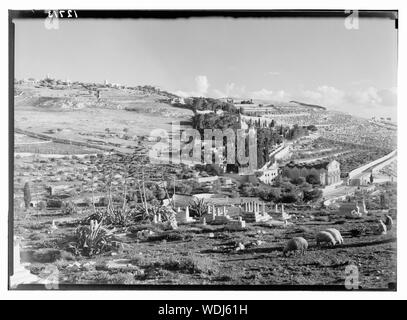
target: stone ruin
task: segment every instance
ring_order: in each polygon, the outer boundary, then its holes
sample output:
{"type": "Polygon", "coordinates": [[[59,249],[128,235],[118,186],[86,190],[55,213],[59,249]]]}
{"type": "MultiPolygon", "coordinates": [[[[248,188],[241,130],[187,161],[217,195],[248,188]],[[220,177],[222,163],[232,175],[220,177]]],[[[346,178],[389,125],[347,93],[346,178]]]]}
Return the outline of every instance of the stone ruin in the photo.
{"type": "Polygon", "coordinates": [[[157,224],[162,222],[162,218],[161,213],[156,213],[158,214],[154,214],[153,219],[153,224],[157,224]]]}
{"type": "Polygon", "coordinates": [[[362,215],[367,215],[368,213],[368,209],[367,211],[365,201],[363,198],[361,207],[359,207],[359,210],[362,215]]]}
{"type": "Polygon", "coordinates": [[[161,211],[154,214],[152,223],[155,224],[162,224],[164,221],[168,227],[172,230],[176,230],[178,228],[177,219],[177,214],[172,208],[166,207],[162,207],[161,211]]]}
{"type": "MultiPolygon", "coordinates": [[[[284,223],[286,225],[288,224],[288,220],[291,219],[291,215],[285,212],[284,208],[284,204],[281,204],[281,219],[284,223]]],[[[278,206],[276,203],[275,208],[275,213],[278,214],[279,214],[278,206]]]]}
{"type": "Polygon", "coordinates": [[[263,222],[272,219],[271,216],[266,213],[265,204],[264,202],[252,201],[248,201],[250,202],[241,202],[240,206],[242,211],[243,219],[248,222],[263,222]]]}
{"type": "Polygon", "coordinates": [[[204,215],[201,219],[202,222],[205,218],[205,222],[213,224],[226,224],[231,220],[232,220],[230,216],[227,213],[226,205],[221,208],[217,208],[213,205],[208,207],[208,213],[204,215]]]}
{"type": "Polygon", "coordinates": [[[365,200],[363,198],[361,205],[359,206],[357,201],[353,203],[346,203],[341,205],[340,210],[344,213],[346,217],[351,218],[359,218],[363,216],[363,215],[367,215],[368,212],[366,208],[365,200]]]}
{"type": "Polygon", "coordinates": [[[236,220],[231,218],[228,214],[226,206],[219,207],[217,208],[213,205],[208,207],[208,213],[201,218],[201,222],[205,221],[205,223],[208,222],[212,224],[224,224],[226,229],[231,230],[242,230],[246,228],[246,222],[240,217],[236,220]]]}
{"type": "MultiPolygon", "coordinates": [[[[255,222],[266,221],[272,218],[265,212],[265,203],[262,204],[263,208],[263,213],[259,213],[260,207],[260,203],[245,203],[245,206],[248,210],[253,208],[254,211],[243,212],[243,217],[239,217],[238,219],[233,219],[228,213],[227,206],[217,207],[214,205],[208,206],[208,213],[207,213],[201,217],[200,222],[204,224],[225,225],[225,228],[229,230],[244,230],[246,227],[246,220],[245,216],[249,218],[250,222],[255,222]]],[[[189,216],[189,207],[187,206],[184,211],[180,208],[178,208],[176,216],[177,223],[183,223],[183,224],[196,222],[196,220],[189,216]]],[[[154,222],[157,220],[155,218],[154,222]]]]}
{"type": "Polygon", "coordinates": [[[179,223],[191,223],[196,221],[195,219],[189,216],[189,206],[187,206],[184,211],[180,209],[182,208],[178,207],[176,217],[176,221],[179,223]]]}
{"type": "Polygon", "coordinates": [[[246,228],[246,222],[241,218],[243,217],[239,217],[238,220],[232,220],[228,221],[228,222],[225,227],[229,230],[242,230],[246,228]]]}

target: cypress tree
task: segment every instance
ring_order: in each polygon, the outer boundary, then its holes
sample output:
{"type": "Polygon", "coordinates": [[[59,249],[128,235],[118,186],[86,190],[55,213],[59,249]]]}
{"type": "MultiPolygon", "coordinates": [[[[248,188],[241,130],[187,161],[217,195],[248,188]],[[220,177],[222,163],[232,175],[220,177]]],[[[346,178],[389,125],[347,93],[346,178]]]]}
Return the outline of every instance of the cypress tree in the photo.
{"type": "Polygon", "coordinates": [[[31,199],[31,195],[30,186],[28,182],[26,182],[23,189],[24,195],[24,199],[25,207],[27,210],[30,206],[31,199]]]}

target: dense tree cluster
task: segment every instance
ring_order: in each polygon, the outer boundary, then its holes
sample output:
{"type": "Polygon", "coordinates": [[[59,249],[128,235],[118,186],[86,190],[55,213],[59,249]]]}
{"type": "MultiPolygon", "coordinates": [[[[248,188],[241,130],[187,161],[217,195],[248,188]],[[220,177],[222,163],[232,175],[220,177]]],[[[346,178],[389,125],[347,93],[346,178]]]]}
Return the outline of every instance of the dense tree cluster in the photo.
{"type": "Polygon", "coordinates": [[[217,99],[200,97],[191,97],[193,98],[189,98],[185,99],[185,103],[193,110],[195,111],[197,110],[202,111],[207,110],[215,112],[219,110],[221,110],[228,113],[233,113],[237,115],[238,111],[232,103],[222,101],[217,99]]]}
{"type": "Polygon", "coordinates": [[[296,123],[295,125],[284,132],[284,138],[288,139],[289,140],[295,140],[303,136],[305,136],[309,134],[307,127],[299,126],[296,123]]]}
{"type": "Polygon", "coordinates": [[[258,129],[256,130],[269,128],[272,129],[279,135],[283,138],[289,140],[295,140],[301,137],[309,134],[309,131],[315,131],[317,127],[310,125],[312,126],[300,126],[296,124],[290,128],[290,126],[276,125],[276,123],[273,119],[270,123],[262,122],[260,116],[258,120],[249,119],[248,126],[258,129]]]}
{"type": "Polygon", "coordinates": [[[305,181],[305,179],[298,178],[294,181],[290,181],[286,179],[279,179],[275,185],[271,186],[264,184],[255,185],[251,183],[245,183],[240,186],[240,194],[245,197],[258,197],[265,201],[271,201],[277,203],[303,203],[317,201],[322,197],[322,191],[318,188],[311,185],[305,181]]]}
{"type": "Polygon", "coordinates": [[[311,184],[312,185],[319,185],[321,183],[320,178],[320,176],[318,174],[314,173],[310,173],[310,174],[306,176],[306,179],[307,183],[311,184]]]}
{"type": "Polygon", "coordinates": [[[193,180],[179,180],[173,181],[175,180],[171,180],[167,181],[167,189],[170,196],[172,196],[175,190],[176,195],[177,194],[191,194],[196,192],[200,192],[195,189],[199,189],[199,183],[193,180]]]}
{"type": "MultiPolygon", "coordinates": [[[[294,127],[282,126],[274,127],[274,121],[267,125],[266,123],[261,124],[260,120],[256,121],[250,120],[248,125],[257,129],[257,164],[258,168],[263,167],[270,159],[269,155],[275,146],[275,145],[283,143],[283,139],[294,140],[300,137],[308,134],[308,128],[295,125],[294,127]]],[[[231,128],[232,129],[240,129],[240,124],[238,116],[239,115],[226,113],[221,115],[213,113],[209,113],[205,114],[196,114],[192,119],[192,123],[193,127],[203,133],[204,129],[219,129],[223,130],[231,128]]]]}
{"type": "Polygon", "coordinates": [[[201,176],[205,173],[209,175],[216,176],[220,176],[223,174],[223,170],[221,169],[219,165],[215,164],[209,164],[201,165],[199,164],[195,166],[195,169],[201,172],[201,176]]]}
{"type": "Polygon", "coordinates": [[[239,129],[240,125],[239,120],[237,114],[230,114],[228,113],[220,115],[213,113],[209,113],[205,114],[197,114],[193,116],[192,121],[193,128],[194,128],[202,132],[206,129],[220,129],[222,130],[231,128],[232,129],[239,129]]]}
{"type": "Polygon", "coordinates": [[[253,100],[251,99],[247,99],[249,100],[243,100],[239,103],[242,104],[253,104],[253,100]]]}
{"type": "Polygon", "coordinates": [[[283,139],[278,133],[273,130],[269,128],[261,128],[257,130],[257,162],[258,168],[263,167],[270,159],[269,155],[275,145],[282,143],[283,139]]]}

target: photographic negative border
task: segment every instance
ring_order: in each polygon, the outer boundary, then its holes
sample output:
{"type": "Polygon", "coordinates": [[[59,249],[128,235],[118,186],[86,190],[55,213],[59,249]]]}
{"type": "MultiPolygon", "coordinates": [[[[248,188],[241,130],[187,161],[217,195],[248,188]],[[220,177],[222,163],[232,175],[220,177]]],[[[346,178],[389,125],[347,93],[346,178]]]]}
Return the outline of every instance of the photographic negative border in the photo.
{"type": "MultiPolygon", "coordinates": [[[[79,10],[71,9],[76,11],[79,19],[178,19],[224,17],[237,19],[242,18],[345,18],[350,15],[349,11],[340,9],[327,10],[323,9],[317,10],[79,10]]],[[[13,247],[14,225],[14,204],[13,199],[14,189],[14,77],[15,63],[14,59],[15,49],[15,30],[14,19],[46,19],[48,10],[39,10],[9,10],[9,109],[9,176],[9,180],[8,249],[8,290],[47,290],[43,284],[34,284],[20,285],[15,289],[10,289],[10,278],[13,273],[13,247]]],[[[230,290],[244,290],[253,291],[257,290],[296,291],[350,291],[343,285],[244,285],[124,285],[108,285],[60,284],[58,290],[217,290],[221,291],[230,290]]],[[[358,10],[359,17],[368,18],[382,18],[394,20],[396,30],[398,27],[398,10],[358,10]]],[[[393,283],[389,288],[373,289],[360,288],[356,291],[397,291],[397,283],[393,283]]]]}

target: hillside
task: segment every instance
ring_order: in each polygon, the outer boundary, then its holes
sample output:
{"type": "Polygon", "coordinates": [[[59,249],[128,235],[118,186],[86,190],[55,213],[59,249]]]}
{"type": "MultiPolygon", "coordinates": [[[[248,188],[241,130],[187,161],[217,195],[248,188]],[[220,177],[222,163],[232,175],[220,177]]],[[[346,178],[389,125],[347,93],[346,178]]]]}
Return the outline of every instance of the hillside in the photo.
{"type": "Polygon", "coordinates": [[[161,128],[170,131],[172,122],[189,121],[193,114],[191,110],[178,108],[170,104],[170,99],[175,96],[150,86],[138,87],[110,86],[80,83],[65,84],[40,81],[31,83],[19,81],[15,85],[15,128],[32,132],[36,134],[47,134],[54,138],[86,142],[107,144],[113,147],[124,146],[119,149],[123,151],[138,144],[139,140],[149,135],[153,129],[161,128]]]}
{"type": "Polygon", "coordinates": [[[308,107],[312,109],[328,110],[325,108],[327,107],[319,106],[321,105],[309,104],[305,103],[296,101],[290,101],[290,103],[294,103],[304,107],[308,107]]]}

